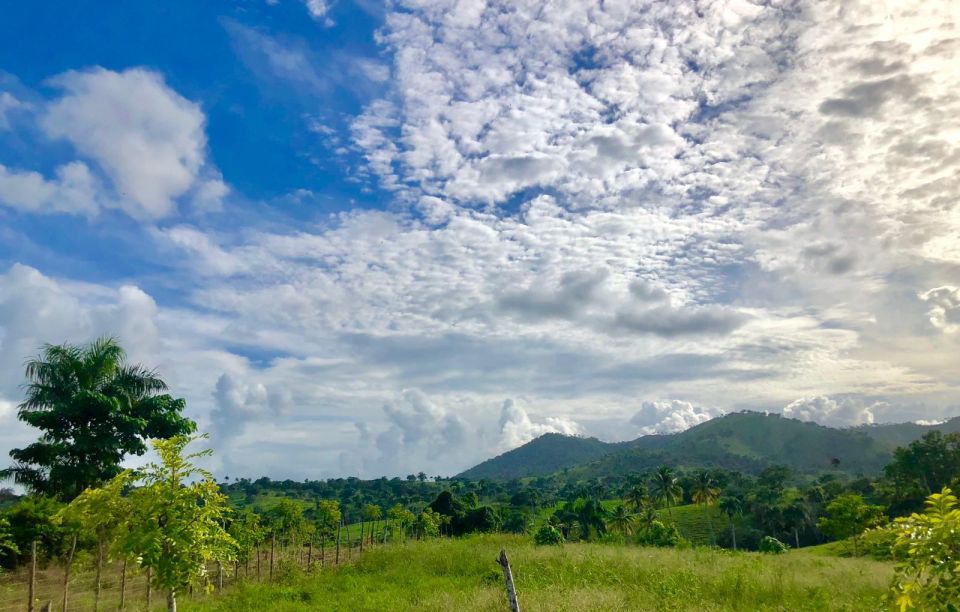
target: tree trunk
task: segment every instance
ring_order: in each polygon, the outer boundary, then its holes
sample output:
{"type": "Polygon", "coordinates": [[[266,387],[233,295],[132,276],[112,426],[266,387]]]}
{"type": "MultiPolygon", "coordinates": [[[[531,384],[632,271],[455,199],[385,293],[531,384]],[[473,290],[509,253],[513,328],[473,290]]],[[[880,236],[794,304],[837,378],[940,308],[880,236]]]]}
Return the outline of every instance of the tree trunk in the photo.
{"type": "Polygon", "coordinates": [[[799,539],[798,530],[796,527],[794,530],[796,548],[799,549],[800,547],[799,539]]]}
{"type": "Polygon", "coordinates": [[[506,553],[503,548],[497,560],[503,571],[508,598],[510,606],[511,612],[520,612],[514,583],[512,573],[506,553]]]}
{"type": "Polygon", "coordinates": [[[731,518],[730,523],[731,533],[733,546],[733,550],[736,551],[737,549],[736,538],[735,525],[731,518]]]}
{"type": "Polygon", "coordinates": [[[66,561],[63,585],[62,608],[64,612],[68,609],[68,603],[69,587],[70,573],[75,553],[77,542],[77,536],[73,535],[71,547],[69,554],[66,561]]]}
{"type": "Polygon", "coordinates": [[[152,567],[147,567],[146,580],[147,578],[146,592],[147,612],[150,612],[152,605],[152,567]]]}
{"type": "Polygon", "coordinates": [[[125,557],[123,561],[121,572],[120,596],[119,609],[124,609],[125,605],[126,573],[127,575],[127,558],[125,557]]]}
{"type": "Polygon", "coordinates": [[[359,551],[361,553],[363,552],[364,536],[364,531],[365,523],[361,522],[360,540],[359,551]]]}
{"type": "Polygon", "coordinates": [[[223,581],[223,571],[222,562],[219,560],[216,561],[217,571],[217,581],[216,590],[218,594],[222,593],[223,581]]]}
{"type": "Polygon", "coordinates": [[[167,600],[167,612],[176,612],[177,609],[177,605],[175,591],[176,590],[172,589],[168,591],[167,600]]]}

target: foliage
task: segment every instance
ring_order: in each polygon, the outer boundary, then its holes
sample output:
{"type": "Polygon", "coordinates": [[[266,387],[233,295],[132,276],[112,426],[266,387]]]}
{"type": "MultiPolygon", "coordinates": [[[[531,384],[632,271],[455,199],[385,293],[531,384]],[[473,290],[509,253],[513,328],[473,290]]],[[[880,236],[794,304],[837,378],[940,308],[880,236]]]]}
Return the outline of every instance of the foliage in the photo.
{"type": "Polygon", "coordinates": [[[685,543],[684,539],[677,528],[674,524],[666,524],[656,519],[650,524],[638,530],[635,539],[635,543],[646,546],[667,547],[674,547],[685,543]]]}
{"type": "Polygon", "coordinates": [[[154,440],[153,445],[160,462],[151,462],[133,479],[142,486],[130,493],[131,514],[128,519],[128,529],[123,546],[138,557],[141,566],[152,569],[155,586],[169,591],[171,600],[177,591],[204,578],[206,564],[212,560],[227,561],[235,557],[236,543],[223,527],[229,509],[210,473],[191,462],[209,454],[208,450],[184,455],[185,447],[196,438],[179,436],[166,440],[154,440]]]}
{"type": "Polygon", "coordinates": [[[19,554],[20,550],[15,541],[11,531],[9,522],[5,517],[0,517],[0,561],[4,560],[9,556],[13,556],[19,554]]]}
{"type": "Polygon", "coordinates": [[[950,485],[954,479],[960,476],[960,434],[954,433],[944,434],[939,431],[931,431],[921,438],[895,450],[893,460],[884,470],[886,480],[883,491],[888,503],[896,510],[919,510],[925,497],[950,485]]]}
{"type": "Polygon", "coordinates": [[[625,536],[633,533],[636,521],[636,517],[628,511],[626,507],[622,504],[618,504],[609,514],[606,520],[607,527],[611,532],[625,536]]]}
{"type": "Polygon", "coordinates": [[[894,549],[895,556],[899,561],[891,590],[891,597],[901,611],[913,608],[924,610],[957,610],[960,603],[960,505],[950,489],[945,487],[938,493],[934,493],[927,499],[925,512],[896,520],[897,537],[894,549]]]}
{"type": "Polygon", "coordinates": [[[892,560],[894,548],[899,531],[896,525],[891,523],[883,526],[867,529],[859,535],[856,541],[852,538],[835,543],[835,551],[841,556],[860,556],[865,555],[877,560],[892,560]]]}
{"type": "Polygon", "coordinates": [[[0,477],[10,477],[35,493],[55,496],[64,500],[73,499],[86,488],[98,486],[121,472],[120,463],[126,454],[142,455],[146,450],[145,438],[163,437],[192,432],[196,424],[181,415],[185,402],[161,393],[167,386],[155,373],[137,365],[127,365],[124,350],[111,338],[102,338],[84,347],[69,345],[45,345],[40,356],[26,363],[26,399],[19,406],[18,419],[43,431],[40,440],[23,448],[10,451],[16,465],[0,472],[0,477]]]}
{"type": "MultiPolygon", "coordinates": [[[[55,517],[64,505],[52,498],[40,496],[30,496],[20,500],[19,503],[5,513],[4,518],[9,523],[11,535],[14,543],[20,551],[21,558],[30,550],[31,542],[37,540],[41,549],[55,555],[62,549],[65,535],[63,526],[55,517]]],[[[19,557],[13,555],[8,555],[2,560],[7,567],[13,566],[19,557]]]]}
{"type": "Polygon", "coordinates": [[[883,520],[883,507],[866,504],[862,496],[858,494],[849,493],[838,497],[826,506],[826,516],[820,518],[817,524],[820,530],[829,537],[836,539],[853,538],[857,548],[860,534],[866,529],[880,524],[883,520]]]}
{"type": "Polygon", "coordinates": [[[654,498],[667,507],[668,511],[682,499],[683,491],[672,469],[666,466],[660,466],[651,478],[651,489],[654,498]]]}
{"type": "Polygon", "coordinates": [[[564,539],[560,531],[556,528],[550,525],[545,525],[538,529],[534,536],[534,542],[538,545],[558,545],[563,543],[564,539]]]}
{"type": "Polygon", "coordinates": [[[342,520],[342,516],[339,502],[335,500],[321,500],[317,502],[315,517],[315,522],[316,532],[319,537],[324,540],[332,538],[342,520]]]}
{"type": "Polygon", "coordinates": [[[425,508],[414,520],[412,526],[415,537],[419,540],[425,538],[439,535],[439,531],[441,523],[441,515],[433,511],[429,508],[425,508]]]}
{"type": "Polygon", "coordinates": [[[237,557],[240,562],[247,561],[255,547],[264,541],[267,531],[263,524],[260,515],[250,511],[245,511],[230,517],[227,531],[236,543],[237,557]]]}
{"type": "Polygon", "coordinates": [[[304,518],[304,506],[290,499],[283,499],[267,512],[268,526],[269,532],[283,543],[290,544],[296,544],[308,538],[313,528],[304,518]]]}
{"type": "Polygon", "coordinates": [[[783,543],[779,540],[770,536],[766,536],[761,539],[759,547],[760,552],[770,554],[780,554],[788,552],[788,546],[783,543]]]}

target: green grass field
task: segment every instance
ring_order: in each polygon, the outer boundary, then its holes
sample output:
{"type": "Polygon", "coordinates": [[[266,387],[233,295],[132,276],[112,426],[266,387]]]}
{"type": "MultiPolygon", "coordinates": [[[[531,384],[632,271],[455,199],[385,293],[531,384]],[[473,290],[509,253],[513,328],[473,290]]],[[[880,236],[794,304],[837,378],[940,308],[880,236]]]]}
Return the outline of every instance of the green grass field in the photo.
{"type": "Polygon", "coordinates": [[[349,565],[308,575],[295,573],[279,584],[240,584],[221,597],[183,602],[183,609],[204,611],[341,609],[346,610],[507,610],[501,574],[494,560],[501,546],[507,549],[513,566],[521,607],[525,610],[868,610],[882,608],[881,598],[892,576],[892,565],[863,559],[828,558],[797,551],[777,556],[703,549],[674,550],[598,544],[569,544],[559,547],[534,547],[528,538],[505,536],[475,536],[466,538],[433,540],[382,547],[368,552],[349,565]]]}

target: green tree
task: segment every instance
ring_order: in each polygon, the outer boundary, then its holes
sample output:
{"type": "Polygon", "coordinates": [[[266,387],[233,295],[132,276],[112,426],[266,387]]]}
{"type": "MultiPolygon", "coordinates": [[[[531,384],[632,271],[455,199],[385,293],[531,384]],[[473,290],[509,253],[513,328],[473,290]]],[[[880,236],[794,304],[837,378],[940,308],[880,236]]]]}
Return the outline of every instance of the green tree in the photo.
{"type": "Polygon", "coordinates": [[[711,540],[715,543],[716,539],[712,522],[710,507],[716,503],[720,494],[720,490],[715,479],[710,473],[705,470],[701,470],[694,476],[691,495],[694,503],[705,508],[708,525],[711,535],[711,540]]]}
{"type": "Polygon", "coordinates": [[[304,517],[304,506],[293,499],[283,498],[266,513],[270,532],[279,539],[281,543],[295,546],[306,538],[309,532],[308,523],[304,517]]]}
{"type": "Polygon", "coordinates": [[[236,543],[237,560],[243,563],[249,561],[253,550],[264,541],[267,531],[262,522],[262,517],[255,512],[247,510],[240,514],[231,517],[227,531],[236,543]]]}
{"type": "Polygon", "coordinates": [[[925,502],[926,508],[923,514],[915,513],[908,517],[897,519],[894,527],[898,533],[894,549],[895,557],[902,561],[897,565],[890,596],[901,612],[909,609],[930,610],[956,610],[960,597],[960,505],[950,489],[945,487],[940,493],[932,494],[925,502]]]}
{"type": "Polygon", "coordinates": [[[194,431],[196,424],[181,415],[185,402],[163,393],[167,386],[155,373],[139,365],[127,365],[124,351],[112,338],[101,338],[86,346],[62,345],[45,345],[40,356],[26,363],[26,398],[19,407],[18,418],[43,432],[37,442],[9,452],[16,465],[0,472],[0,478],[12,478],[35,493],[55,496],[64,500],[73,499],[85,489],[98,486],[121,472],[120,463],[126,454],[142,455],[147,449],[145,439],[150,438],[165,438],[194,431]]]}
{"type": "Polygon", "coordinates": [[[629,535],[633,533],[636,521],[635,517],[623,504],[619,504],[610,513],[606,521],[607,526],[611,532],[624,536],[629,535]]]}
{"type": "Polygon", "coordinates": [[[6,561],[7,557],[19,554],[19,549],[14,539],[8,519],[4,517],[0,517],[0,561],[6,561]]]}
{"type": "Polygon", "coordinates": [[[883,521],[883,507],[866,504],[861,495],[849,493],[838,497],[826,506],[826,515],[818,519],[818,528],[829,537],[836,539],[844,539],[852,536],[854,542],[855,554],[859,553],[858,546],[859,536],[865,529],[876,526],[883,521]]]}
{"type": "Polygon", "coordinates": [[[433,511],[429,508],[425,508],[413,521],[412,526],[415,536],[418,540],[433,536],[439,535],[441,515],[433,511]]]}
{"type": "Polygon", "coordinates": [[[735,521],[734,518],[742,514],[744,507],[744,501],[740,496],[728,495],[720,499],[718,504],[721,511],[728,517],[729,525],[731,531],[732,545],[733,549],[737,550],[735,521]]]}
{"type": "Polygon", "coordinates": [[[647,487],[641,483],[633,486],[628,490],[624,496],[624,503],[627,508],[639,513],[644,506],[649,505],[650,499],[647,487]]]}
{"type": "Polygon", "coordinates": [[[184,455],[185,447],[196,438],[177,436],[169,439],[152,441],[160,462],[150,463],[133,477],[134,483],[142,485],[130,493],[131,510],[124,545],[129,552],[138,557],[141,566],[152,569],[153,586],[167,591],[168,612],[176,612],[176,592],[203,579],[207,563],[215,560],[222,562],[233,560],[236,552],[236,543],[223,527],[229,511],[227,501],[210,473],[194,464],[194,460],[211,454],[209,450],[184,455]]]}
{"type": "Polygon", "coordinates": [[[672,469],[667,466],[660,466],[652,476],[651,481],[651,487],[654,498],[666,506],[672,522],[672,507],[677,501],[682,499],[683,491],[672,469]]]}
{"type": "Polygon", "coordinates": [[[884,489],[885,496],[894,510],[907,510],[918,509],[925,497],[950,485],[955,478],[960,477],[960,434],[956,433],[947,434],[934,430],[906,446],[896,449],[893,460],[884,470],[886,482],[884,489]]]}
{"type": "Polygon", "coordinates": [[[398,503],[388,510],[387,515],[388,520],[393,521],[394,527],[400,535],[401,541],[404,537],[406,527],[413,523],[416,517],[413,513],[406,509],[403,505],[398,503]]]}
{"type": "Polygon", "coordinates": [[[383,515],[381,507],[375,504],[366,504],[363,509],[362,514],[363,518],[371,523],[371,526],[369,532],[369,540],[371,544],[374,542],[374,536],[377,524],[377,522],[381,519],[383,515]]]}

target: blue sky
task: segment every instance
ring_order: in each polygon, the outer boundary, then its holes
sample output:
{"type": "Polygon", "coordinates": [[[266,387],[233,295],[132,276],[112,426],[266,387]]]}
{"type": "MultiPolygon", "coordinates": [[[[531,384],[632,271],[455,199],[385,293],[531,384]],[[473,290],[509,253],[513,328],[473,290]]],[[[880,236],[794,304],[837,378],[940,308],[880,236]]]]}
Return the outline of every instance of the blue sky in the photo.
{"type": "Polygon", "coordinates": [[[864,4],[716,2],[707,7],[685,2],[454,1],[247,0],[240,2],[89,3],[79,2],[13,3],[0,15],[0,453],[36,435],[15,421],[24,359],[45,342],[84,342],[105,333],[119,337],[135,360],[159,369],[218,448],[216,470],[235,475],[310,476],[452,473],[550,430],[616,439],[681,430],[734,409],[766,410],[839,427],[960,415],[960,217],[957,212],[960,130],[958,7],[952,2],[864,4]]]}

